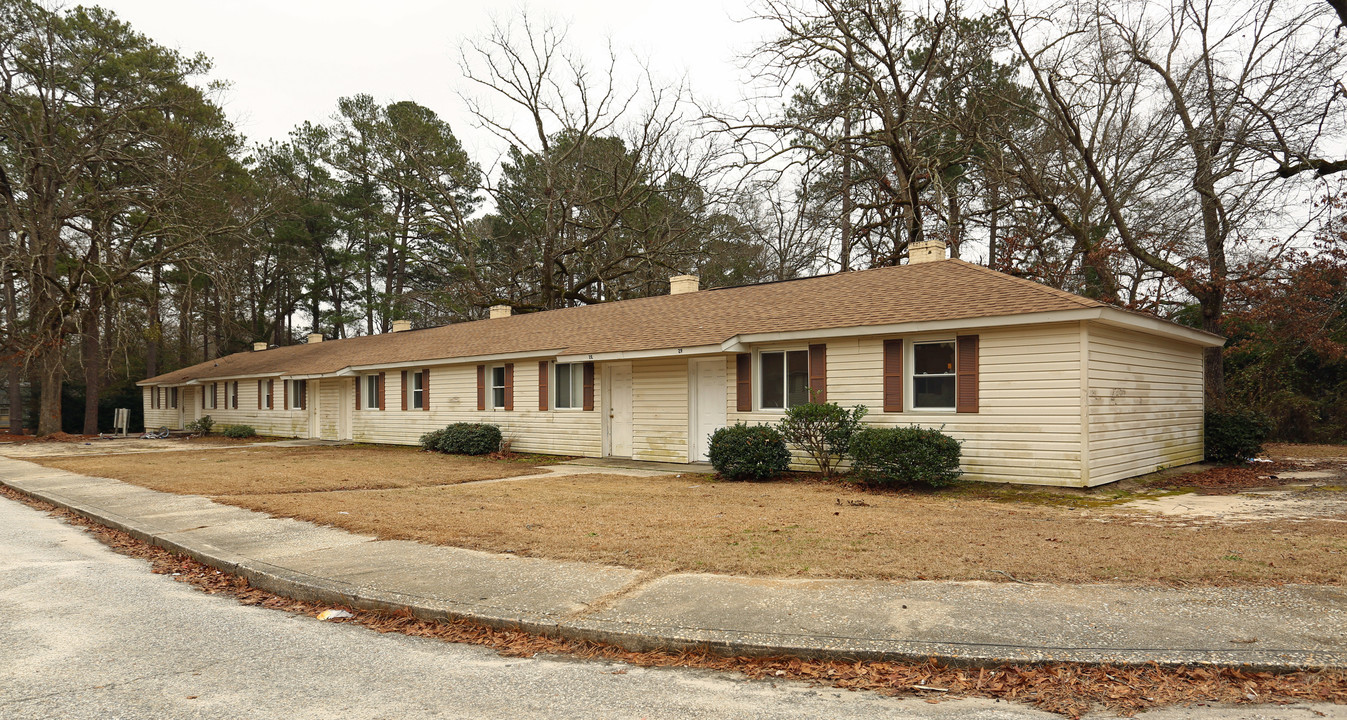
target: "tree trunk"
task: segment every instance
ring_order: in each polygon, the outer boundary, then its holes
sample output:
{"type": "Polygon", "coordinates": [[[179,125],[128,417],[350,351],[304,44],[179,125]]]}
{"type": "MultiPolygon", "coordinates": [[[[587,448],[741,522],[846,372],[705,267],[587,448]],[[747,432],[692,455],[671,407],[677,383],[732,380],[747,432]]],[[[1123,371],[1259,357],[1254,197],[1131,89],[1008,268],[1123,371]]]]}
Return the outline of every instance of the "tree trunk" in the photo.
{"type": "MultiPolygon", "coordinates": [[[[157,262],[152,265],[151,272],[151,286],[147,305],[146,370],[146,378],[158,375],[162,330],[160,311],[160,290],[162,267],[157,262]]],[[[154,252],[156,257],[162,253],[162,239],[156,239],[154,252]]]]}
{"type": "MultiPolygon", "coordinates": [[[[1206,408],[1210,410],[1225,410],[1225,391],[1222,347],[1204,349],[1204,383],[1206,408]]],[[[1202,330],[1216,334],[1222,334],[1223,299],[1224,291],[1218,288],[1209,295],[1199,300],[1202,312],[1202,330]]]]}
{"type": "Polygon", "coordinates": [[[95,293],[90,292],[89,306],[82,317],[82,360],[85,385],[85,408],[82,434],[89,435],[97,435],[99,431],[98,424],[98,412],[101,389],[100,384],[101,352],[99,302],[95,293]]]}
{"type": "MultiPolygon", "coordinates": [[[[7,373],[10,434],[22,434],[24,423],[24,414],[22,398],[23,355],[14,347],[12,360],[8,365],[7,373]]],[[[17,332],[18,324],[18,314],[13,274],[6,269],[4,285],[5,299],[5,310],[7,325],[12,334],[17,332]]]]}
{"type": "Polygon", "coordinates": [[[1000,191],[998,183],[992,182],[989,187],[991,204],[989,219],[988,242],[988,255],[987,266],[996,270],[997,264],[997,257],[999,226],[999,199],[1000,191]]]}
{"type": "Polygon", "coordinates": [[[61,401],[64,376],[63,342],[59,339],[50,342],[39,351],[38,362],[40,377],[39,411],[37,435],[45,435],[62,432],[62,410],[61,401]]]}

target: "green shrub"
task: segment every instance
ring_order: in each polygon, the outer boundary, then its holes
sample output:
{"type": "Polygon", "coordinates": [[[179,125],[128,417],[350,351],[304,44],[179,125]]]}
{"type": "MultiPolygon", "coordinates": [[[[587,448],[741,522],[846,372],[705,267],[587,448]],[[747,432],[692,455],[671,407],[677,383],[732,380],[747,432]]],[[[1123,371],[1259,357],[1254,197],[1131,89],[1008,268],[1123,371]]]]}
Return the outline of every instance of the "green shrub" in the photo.
{"type": "Polygon", "coordinates": [[[933,487],[942,487],[952,483],[960,476],[959,460],[961,453],[960,442],[938,430],[915,427],[864,428],[854,434],[850,447],[855,471],[861,479],[879,484],[912,483],[924,483],[933,487]]]}
{"type": "Polygon", "coordinates": [[[196,420],[185,423],[185,429],[192,433],[197,433],[203,436],[208,435],[214,425],[214,421],[211,416],[206,415],[196,420]]]}
{"type": "Polygon", "coordinates": [[[789,469],[790,455],[783,436],[778,430],[769,425],[749,425],[741,422],[731,426],[720,428],[710,435],[709,460],[719,474],[730,480],[765,479],[780,475],[789,469]]]}
{"type": "Polygon", "coordinates": [[[426,433],[420,436],[419,443],[423,450],[438,452],[440,444],[446,431],[444,428],[426,433]]]}
{"type": "Polygon", "coordinates": [[[456,423],[429,435],[439,434],[434,449],[441,453],[472,455],[484,455],[497,452],[501,449],[502,433],[497,425],[478,423],[456,423]]]}
{"type": "Polygon", "coordinates": [[[1270,421],[1264,414],[1247,411],[1206,411],[1205,416],[1205,458],[1209,461],[1227,464],[1240,463],[1259,454],[1262,450],[1262,444],[1268,437],[1273,429],[1270,421]]]}
{"type": "Polygon", "coordinates": [[[815,461],[822,475],[829,478],[833,475],[837,464],[847,455],[853,434],[860,428],[860,422],[867,412],[865,406],[856,406],[849,410],[835,403],[821,403],[809,402],[791,407],[778,427],[785,441],[801,448],[815,461]]]}
{"type": "Polygon", "coordinates": [[[235,439],[250,438],[257,435],[255,428],[249,425],[237,424],[225,425],[220,428],[220,434],[226,437],[235,439]]]}

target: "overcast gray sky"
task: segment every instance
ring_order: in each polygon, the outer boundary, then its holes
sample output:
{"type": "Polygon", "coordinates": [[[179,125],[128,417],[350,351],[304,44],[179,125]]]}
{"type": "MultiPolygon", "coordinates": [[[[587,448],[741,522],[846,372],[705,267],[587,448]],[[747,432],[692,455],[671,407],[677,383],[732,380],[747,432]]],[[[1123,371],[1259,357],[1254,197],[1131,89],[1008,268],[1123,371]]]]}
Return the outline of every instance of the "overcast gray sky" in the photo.
{"type": "MultiPolygon", "coordinates": [[[[214,78],[233,83],[222,101],[240,131],[252,141],[280,138],[301,121],[326,122],[340,97],[364,92],[382,102],[409,99],[426,105],[445,118],[476,159],[488,165],[503,148],[490,135],[474,130],[455,91],[466,89],[458,64],[459,40],[487,32],[492,13],[508,18],[524,6],[490,1],[371,0],[85,0],[109,9],[161,44],[187,52],[203,52],[215,61],[214,78]]],[[[577,49],[598,56],[611,36],[616,49],[646,59],[657,75],[674,81],[686,75],[697,96],[727,104],[739,97],[740,77],[734,57],[754,44],[763,27],[738,21],[749,15],[747,0],[684,0],[652,2],[625,0],[535,0],[527,5],[531,13],[570,21],[570,40],[577,49]]]]}

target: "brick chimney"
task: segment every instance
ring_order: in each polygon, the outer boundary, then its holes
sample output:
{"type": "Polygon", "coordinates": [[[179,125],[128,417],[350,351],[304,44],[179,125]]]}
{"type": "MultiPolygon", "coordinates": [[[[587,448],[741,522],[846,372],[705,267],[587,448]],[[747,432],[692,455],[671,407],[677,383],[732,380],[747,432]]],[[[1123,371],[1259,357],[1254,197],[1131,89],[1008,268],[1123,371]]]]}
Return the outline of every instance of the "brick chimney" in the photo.
{"type": "Polygon", "coordinates": [[[268,350],[268,342],[254,342],[252,345],[252,350],[255,352],[268,350]]]}
{"type": "Polygon", "coordinates": [[[312,344],[319,343],[323,341],[324,337],[321,333],[312,333],[308,335],[308,344],[312,344]]]}
{"type": "Polygon", "coordinates": [[[391,332],[404,332],[412,329],[412,324],[410,320],[404,320],[393,320],[391,326],[391,332]]]}
{"type": "Polygon", "coordinates": [[[695,275],[682,275],[670,277],[670,295],[675,295],[696,292],[699,290],[699,277],[695,275]]]}
{"type": "Polygon", "coordinates": [[[911,265],[942,260],[946,259],[946,243],[942,240],[927,240],[913,243],[908,246],[908,264],[911,265]]]}
{"type": "Polygon", "coordinates": [[[512,316],[512,307],[508,305],[492,305],[489,310],[489,317],[492,319],[507,317],[512,316]]]}

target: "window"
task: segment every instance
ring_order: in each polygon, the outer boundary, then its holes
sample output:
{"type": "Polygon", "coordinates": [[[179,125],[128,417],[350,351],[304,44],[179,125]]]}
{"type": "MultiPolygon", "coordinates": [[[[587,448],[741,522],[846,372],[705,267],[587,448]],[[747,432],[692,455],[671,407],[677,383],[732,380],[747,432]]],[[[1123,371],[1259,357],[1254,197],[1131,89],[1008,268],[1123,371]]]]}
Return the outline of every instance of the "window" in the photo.
{"type": "Polygon", "coordinates": [[[582,409],[584,388],[583,372],[584,368],[583,363],[564,363],[555,365],[555,376],[556,380],[555,409],[582,409]]]}
{"type": "Polygon", "coordinates": [[[218,383],[213,383],[208,386],[202,386],[205,393],[203,396],[203,407],[210,409],[217,409],[218,387],[218,383]]]}
{"type": "Polygon", "coordinates": [[[809,354],[807,350],[760,352],[760,383],[759,408],[769,410],[781,410],[809,402],[809,354]]]}
{"type": "Polygon", "coordinates": [[[506,371],[504,366],[491,367],[491,407],[495,409],[505,409],[506,381],[506,371]]]}
{"type": "Polygon", "coordinates": [[[306,391],[306,380],[287,380],[291,385],[289,392],[290,409],[295,410],[303,409],[305,406],[304,399],[304,395],[306,391]]]}
{"type": "Polygon", "coordinates": [[[954,410],[956,406],[955,342],[952,341],[913,343],[912,395],[912,407],[916,409],[954,410]]]}
{"type": "Polygon", "coordinates": [[[410,388],[409,403],[411,409],[420,410],[424,408],[425,371],[421,372],[415,372],[410,374],[410,380],[411,384],[410,388]]]}
{"type": "Polygon", "coordinates": [[[238,406],[239,385],[238,381],[234,381],[228,385],[230,385],[230,399],[229,404],[230,408],[237,410],[238,406]]]}
{"type": "Polygon", "coordinates": [[[363,378],[365,401],[364,408],[375,410],[380,409],[379,384],[379,379],[378,375],[368,375],[363,378]]]}
{"type": "Polygon", "coordinates": [[[178,387],[174,387],[169,389],[169,399],[171,408],[178,408],[178,387]]]}
{"type": "Polygon", "coordinates": [[[273,409],[274,407],[273,397],[274,381],[270,380],[266,380],[263,387],[259,385],[259,393],[264,394],[264,403],[263,407],[267,409],[273,409]]]}

